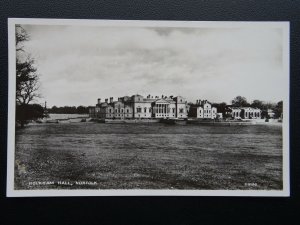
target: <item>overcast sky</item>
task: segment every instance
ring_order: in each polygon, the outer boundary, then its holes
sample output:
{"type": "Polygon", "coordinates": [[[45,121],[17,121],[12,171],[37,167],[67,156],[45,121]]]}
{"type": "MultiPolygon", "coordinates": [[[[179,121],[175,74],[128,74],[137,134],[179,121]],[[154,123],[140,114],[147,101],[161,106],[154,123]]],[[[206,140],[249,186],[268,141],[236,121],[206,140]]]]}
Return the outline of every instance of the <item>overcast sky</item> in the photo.
{"type": "Polygon", "coordinates": [[[283,70],[282,57],[282,49],[283,35],[281,29],[269,28],[222,28],[158,28],[136,27],[103,27],[36,25],[24,25],[31,38],[25,45],[25,49],[36,61],[41,83],[40,91],[44,100],[48,101],[48,106],[81,105],[95,105],[97,98],[105,99],[111,96],[115,98],[127,95],[140,94],[145,95],[180,95],[191,101],[198,99],[206,99],[212,102],[230,102],[236,95],[242,95],[250,102],[255,99],[276,102],[283,99],[285,91],[282,87],[288,80],[283,70]]]}

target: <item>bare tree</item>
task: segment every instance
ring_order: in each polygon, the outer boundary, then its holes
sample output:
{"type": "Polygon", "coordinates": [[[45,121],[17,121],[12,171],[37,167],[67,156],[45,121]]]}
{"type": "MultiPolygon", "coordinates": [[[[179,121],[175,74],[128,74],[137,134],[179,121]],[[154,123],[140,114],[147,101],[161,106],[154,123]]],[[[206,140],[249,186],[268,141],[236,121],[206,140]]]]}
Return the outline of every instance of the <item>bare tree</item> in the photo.
{"type": "Polygon", "coordinates": [[[27,120],[35,119],[43,116],[36,113],[33,113],[32,109],[33,109],[31,104],[36,98],[40,97],[40,94],[38,93],[39,85],[39,76],[37,73],[37,69],[34,64],[34,59],[29,56],[24,50],[24,42],[29,40],[29,36],[24,28],[20,25],[16,25],[15,29],[16,39],[16,100],[17,106],[16,115],[16,119],[23,127],[27,120]],[[26,117],[23,116],[26,114],[26,117]]]}

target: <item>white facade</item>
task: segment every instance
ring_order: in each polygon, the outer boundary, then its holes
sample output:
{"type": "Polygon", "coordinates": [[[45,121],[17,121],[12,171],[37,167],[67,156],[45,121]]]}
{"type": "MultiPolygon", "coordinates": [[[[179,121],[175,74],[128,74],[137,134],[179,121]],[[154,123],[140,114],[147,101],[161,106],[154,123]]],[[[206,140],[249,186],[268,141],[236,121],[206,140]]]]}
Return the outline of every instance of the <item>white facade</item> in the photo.
{"type": "Polygon", "coordinates": [[[176,106],[175,102],[171,99],[160,99],[156,101],[155,101],[153,109],[153,114],[155,118],[175,118],[176,116],[176,106]]]}
{"type": "Polygon", "coordinates": [[[134,118],[151,118],[152,116],[152,111],[151,102],[135,102],[134,105],[134,118]]]}
{"type": "Polygon", "coordinates": [[[183,97],[179,96],[178,96],[174,98],[174,100],[176,103],[176,117],[179,118],[187,118],[187,112],[186,101],[183,97]]]}
{"type": "Polygon", "coordinates": [[[197,99],[197,103],[196,106],[192,106],[191,111],[191,115],[192,117],[201,118],[213,119],[217,118],[217,109],[216,107],[212,107],[211,103],[205,100],[206,101],[198,101],[197,99]],[[196,108],[196,112],[195,114],[195,110],[196,108]]]}
{"type": "Polygon", "coordinates": [[[242,108],[236,107],[229,107],[230,113],[232,118],[237,119],[257,119],[261,118],[261,110],[257,108],[247,107],[240,107],[242,108]]]}
{"type": "Polygon", "coordinates": [[[261,110],[256,108],[246,107],[244,107],[240,109],[244,110],[244,118],[247,119],[256,119],[261,118],[261,110]]]}

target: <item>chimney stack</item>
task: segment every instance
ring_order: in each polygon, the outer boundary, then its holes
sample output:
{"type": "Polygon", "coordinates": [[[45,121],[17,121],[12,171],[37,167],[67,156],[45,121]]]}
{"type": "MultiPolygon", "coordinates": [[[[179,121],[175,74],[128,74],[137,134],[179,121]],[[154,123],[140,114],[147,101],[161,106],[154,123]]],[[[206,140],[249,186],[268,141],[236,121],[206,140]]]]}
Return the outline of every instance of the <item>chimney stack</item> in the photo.
{"type": "Polygon", "coordinates": [[[105,99],[105,103],[108,103],[108,99],[105,99]]]}
{"type": "Polygon", "coordinates": [[[99,99],[97,101],[99,105],[101,102],[101,98],[97,98],[99,99]]]}
{"type": "Polygon", "coordinates": [[[110,103],[114,102],[113,101],[113,97],[110,97],[110,103]]]}

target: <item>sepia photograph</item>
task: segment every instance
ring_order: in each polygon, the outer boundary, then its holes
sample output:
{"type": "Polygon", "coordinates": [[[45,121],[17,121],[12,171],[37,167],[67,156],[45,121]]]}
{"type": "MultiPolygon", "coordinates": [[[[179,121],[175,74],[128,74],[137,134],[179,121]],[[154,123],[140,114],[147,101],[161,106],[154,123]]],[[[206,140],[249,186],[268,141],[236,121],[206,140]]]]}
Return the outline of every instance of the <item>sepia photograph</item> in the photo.
{"type": "Polygon", "coordinates": [[[9,86],[7,170],[7,197],[38,196],[140,196],[289,196],[289,22],[233,22],[102,20],[33,19],[9,18],[8,23],[9,39],[9,86]]]}

